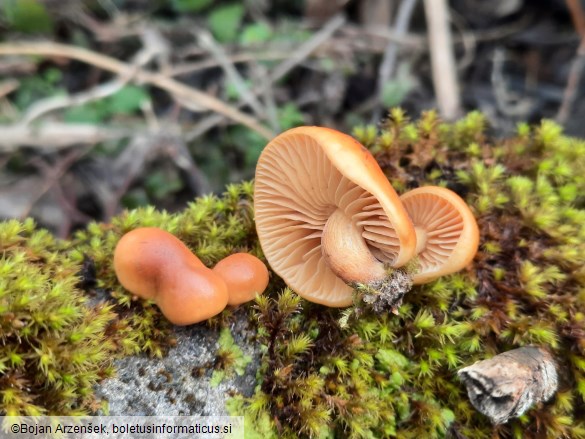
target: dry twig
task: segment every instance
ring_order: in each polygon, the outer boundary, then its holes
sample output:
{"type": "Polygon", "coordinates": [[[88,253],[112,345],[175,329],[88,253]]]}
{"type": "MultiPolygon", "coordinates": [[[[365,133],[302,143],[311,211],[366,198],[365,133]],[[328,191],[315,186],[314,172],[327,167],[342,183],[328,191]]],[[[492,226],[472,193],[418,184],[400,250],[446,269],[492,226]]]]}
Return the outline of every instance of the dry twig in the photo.
{"type": "Polygon", "coordinates": [[[235,87],[239,94],[253,110],[258,117],[265,118],[265,111],[257,97],[250,90],[242,77],[234,66],[225,52],[222,46],[218,44],[210,33],[204,30],[199,30],[196,35],[200,46],[208,51],[223,69],[227,77],[235,87]]]}
{"type": "Polygon", "coordinates": [[[68,124],[56,122],[48,122],[37,126],[30,127],[21,124],[11,125],[0,125],[0,152],[13,152],[23,145],[50,150],[55,150],[62,149],[77,144],[95,144],[103,141],[120,139],[135,134],[136,130],[107,128],[89,124],[68,124]]]}
{"type": "Polygon", "coordinates": [[[460,92],[457,77],[457,72],[453,47],[451,31],[448,16],[448,10],[446,0],[424,0],[425,11],[429,31],[428,36],[431,59],[433,84],[437,98],[437,105],[442,116],[447,120],[453,120],[461,115],[460,92]]]}
{"type": "Polygon", "coordinates": [[[271,72],[270,76],[272,83],[276,82],[290,72],[295,67],[307,58],[336,32],[345,22],[345,16],[339,13],[332,18],[310,39],[299,46],[297,50],[290,54],[290,57],[281,63],[271,72]]]}
{"type": "Polygon", "coordinates": [[[273,133],[254,118],[228,105],[216,98],[159,73],[142,70],[136,70],[133,66],[113,58],[79,47],[48,42],[46,43],[40,42],[38,43],[14,43],[0,44],[0,55],[34,55],[64,57],[78,60],[112,72],[123,77],[130,75],[134,72],[136,81],[148,83],[168,92],[180,101],[190,101],[242,124],[257,132],[267,139],[273,138],[273,133]]]}
{"type": "Polygon", "coordinates": [[[568,8],[570,10],[574,26],[581,39],[580,43],[577,50],[576,55],[571,65],[568,78],[561,105],[556,116],[556,120],[562,124],[566,123],[569,118],[574,102],[577,98],[579,87],[585,66],[585,13],[580,0],[566,0],[568,8]]]}
{"type": "MultiPolygon", "coordinates": [[[[394,41],[390,40],[386,47],[383,58],[378,71],[377,96],[378,104],[373,119],[378,120],[380,116],[380,107],[382,102],[384,87],[394,74],[396,62],[398,54],[398,46],[394,41]]],[[[406,35],[417,0],[406,0],[400,3],[397,14],[394,26],[395,33],[399,36],[406,35]]]]}
{"type": "Polygon", "coordinates": [[[56,163],[50,165],[43,160],[40,156],[35,157],[31,159],[31,163],[42,173],[44,180],[43,184],[41,186],[30,200],[28,206],[24,210],[21,219],[28,217],[33,207],[41,198],[45,194],[54,186],[74,163],[81,157],[87,153],[90,149],[74,149],[69,151],[68,151],[64,157],[56,163]]]}
{"type": "Polygon", "coordinates": [[[119,91],[130,81],[130,77],[125,78],[119,78],[99,85],[89,90],[73,95],[59,96],[52,96],[41,100],[31,105],[26,111],[22,118],[21,123],[27,125],[46,114],[61,109],[82,105],[111,96],[119,91]]]}
{"type": "MultiPolygon", "coordinates": [[[[310,39],[298,47],[298,49],[270,72],[266,81],[259,86],[254,88],[252,92],[257,95],[263,93],[267,87],[271,87],[276,82],[291,71],[295,67],[309,56],[335,33],[345,22],[345,17],[341,14],[335,16],[330,20],[310,39]]],[[[215,114],[204,119],[195,126],[196,127],[186,134],[186,140],[191,141],[200,136],[223,121],[223,116],[219,114],[215,114]]],[[[245,105],[244,101],[240,100],[237,105],[241,107],[245,105]]]]}

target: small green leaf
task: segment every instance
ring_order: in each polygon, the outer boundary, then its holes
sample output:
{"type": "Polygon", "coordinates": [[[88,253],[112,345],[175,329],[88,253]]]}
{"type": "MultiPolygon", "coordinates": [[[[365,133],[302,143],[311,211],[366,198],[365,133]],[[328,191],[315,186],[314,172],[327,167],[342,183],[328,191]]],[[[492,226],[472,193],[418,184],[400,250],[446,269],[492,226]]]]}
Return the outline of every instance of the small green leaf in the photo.
{"type": "Polygon", "coordinates": [[[108,109],[110,113],[115,114],[119,113],[128,114],[137,111],[141,106],[143,102],[149,99],[149,95],[144,88],[137,86],[130,85],[124,87],[108,99],[108,109]]]}
{"type": "Polygon", "coordinates": [[[252,45],[265,42],[271,38],[273,34],[272,29],[265,23],[261,22],[259,23],[255,23],[245,26],[239,41],[244,45],[252,45]]]}
{"type": "Polygon", "coordinates": [[[232,42],[236,39],[244,14],[244,7],[240,4],[231,4],[215,9],[210,15],[208,19],[210,30],[218,41],[223,43],[228,42],[232,42]]]}
{"type": "Polygon", "coordinates": [[[278,112],[278,119],[280,123],[282,130],[290,129],[296,126],[303,125],[305,122],[304,116],[299,109],[298,106],[293,103],[286,103],[278,112]]]}
{"type": "Polygon", "coordinates": [[[84,106],[74,107],[70,108],[65,111],[64,116],[65,121],[69,123],[84,123],[95,124],[101,122],[105,119],[103,110],[99,106],[95,105],[82,105],[84,106]]]}
{"type": "Polygon", "coordinates": [[[410,68],[408,64],[401,64],[394,79],[388,81],[383,85],[382,94],[382,103],[387,107],[393,107],[401,104],[405,98],[415,85],[411,79],[410,68]]]}
{"type": "Polygon", "coordinates": [[[2,7],[2,12],[8,22],[15,30],[28,33],[51,33],[53,29],[53,21],[50,16],[45,7],[42,3],[36,0],[8,0],[2,7]]]}
{"type": "Polygon", "coordinates": [[[211,4],[213,0],[172,0],[172,6],[174,10],[181,13],[186,12],[196,12],[204,9],[211,4]]]}

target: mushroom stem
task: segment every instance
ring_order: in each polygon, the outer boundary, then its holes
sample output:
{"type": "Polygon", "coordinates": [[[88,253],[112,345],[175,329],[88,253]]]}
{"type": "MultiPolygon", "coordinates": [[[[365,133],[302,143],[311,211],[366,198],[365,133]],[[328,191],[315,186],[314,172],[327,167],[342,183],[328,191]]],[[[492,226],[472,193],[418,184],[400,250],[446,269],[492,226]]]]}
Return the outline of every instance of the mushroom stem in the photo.
{"type": "Polygon", "coordinates": [[[327,264],[336,275],[347,283],[367,283],[386,278],[386,271],[382,263],[373,256],[362,236],[362,232],[342,210],[336,208],[325,224],[321,240],[322,248],[322,254],[327,264]]]}
{"type": "Polygon", "coordinates": [[[423,250],[425,250],[427,242],[427,233],[425,229],[421,227],[415,225],[416,241],[416,255],[420,254],[423,250]]]}

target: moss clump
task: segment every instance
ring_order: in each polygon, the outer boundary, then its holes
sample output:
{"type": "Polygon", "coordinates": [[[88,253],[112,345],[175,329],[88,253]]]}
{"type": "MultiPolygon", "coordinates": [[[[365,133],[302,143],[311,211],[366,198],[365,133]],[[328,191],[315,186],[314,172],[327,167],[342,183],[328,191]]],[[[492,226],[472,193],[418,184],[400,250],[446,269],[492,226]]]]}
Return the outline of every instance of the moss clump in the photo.
{"type": "Polygon", "coordinates": [[[110,305],[101,304],[93,307],[87,306],[88,299],[79,288],[79,267],[69,256],[60,253],[63,243],[57,242],[46,230],[36,230],[33,220],[23,222],[11,221],[0,223],[0,413],[11,415],[25,414],[31,416],[47,414],[78,415],[97,410],[99,403],[93,399],[92,386],[110,372],[109,363],[112,353],[116,351],[116,338],[107,334],[108,326],[115,316],[110,305]]]}
{"type": "Polygon", "coordinates": [[[260,431],[271,430],[277,437],[372,437],[427,438],[458,437],[481,438],[585,438],[585,197],[585,141],[564,137],[559,127],[548,121],[533,129],[521,124],[515,137],[497,142],[487,136],[485,119],[477,112],[454,124],[443,124],[432,111],[424,114],[418,122],[410,122],[401,110],[393,110],[379,133],[372,127],[357,128],[354,134],[371,149],[394,186],[402,191],[421,185],[444,185],[464,196],[478,217],[481,233],[481,248],[469,270],[415,288],[405,296],[398,314],[345,319],[345,327],[338,325],[342,310],[330,310],[298,300],[287,290],[276,298],[260,298],[256,316],[260,326],[260,340],[265,347],[260,388],[252,398],[236,400],[234,412],[244,413],[260,431]],[[551,401],[534,407],[522,417],[496,428],[470,405],[464,388],[455,375],[458,368],[529,343],[547,347],[560,363],[561,389],[551,401]]]}

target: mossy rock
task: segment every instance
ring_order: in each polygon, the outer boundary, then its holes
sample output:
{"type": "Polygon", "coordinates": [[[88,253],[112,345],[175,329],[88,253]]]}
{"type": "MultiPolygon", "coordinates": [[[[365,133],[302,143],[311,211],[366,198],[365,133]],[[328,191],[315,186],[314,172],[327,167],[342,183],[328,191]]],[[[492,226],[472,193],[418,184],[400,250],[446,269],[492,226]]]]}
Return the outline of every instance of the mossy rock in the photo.
{"type": "MultiPolygon", "coordinates": [[[[585,141],[564,136],[560,127],[547,120],[533,128],[521,123],[515,136],[502,140],[490,138],[483,115],[474,112],[455,124],[442,123],[433,112],[424,113],[418,122],[410,122],[401,110],[394,109],[379,131],[374,127],[357,127],[353,134],[371,150],[397,191],[428,184],[447,186],[465,198],[476,214],[481,232],[480,252],[467,270],[415,288],[407,294],[398,315],[367,316],[342,328],[338,325],[344,310],[330,309],[301,300],[274,275],[268,293],[250,309],[263,353],[256,393],[251,398],[235,397],[230,403],[231,412],[246,415],[248,437],[275,437],[530,438],[585,438],[585,141]],[[503,425],[494,426],[472,407],[455,371],[463,366],[530,343],[548,348],[558,361],[561,383],[556,396],[503,425]]],[[[138,226],[159,226],[179,236],[209,265],[236,250],[250,251],[262,258],[253,226],[252,183],[230,186],[224,196],[199,198],[181,213],[172,215],[146,208],[122,214],[109,225],[94,224],[67,242],[56,241],[29,221],[22,223],[12,221],[0,224],[0,306],[3,343],[0,347],[0,411],[12,413],[92,413],[97,405],[91,394],[91,385],[109,373],[110,358],[138,352],[160,355],[172,330],[152,304],[136,300],[117,284],[111,265],[112,250],[122,234],[138,226]],[[83,345],[83,367],[70,368],[67,359],[83,345]],[[87,298],[97,292],[108,304],[87,298]]],[[[228,311],[208,325],[212,331],[230,322],[228,311]]]]}

